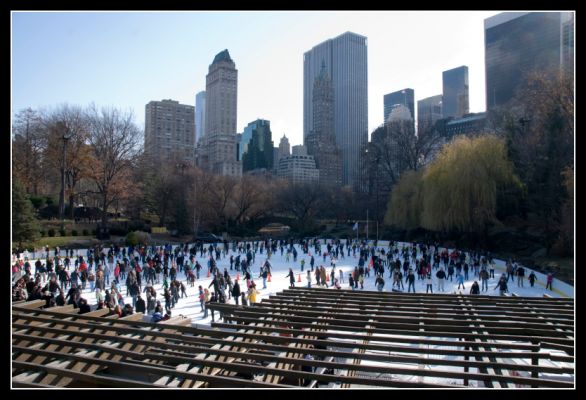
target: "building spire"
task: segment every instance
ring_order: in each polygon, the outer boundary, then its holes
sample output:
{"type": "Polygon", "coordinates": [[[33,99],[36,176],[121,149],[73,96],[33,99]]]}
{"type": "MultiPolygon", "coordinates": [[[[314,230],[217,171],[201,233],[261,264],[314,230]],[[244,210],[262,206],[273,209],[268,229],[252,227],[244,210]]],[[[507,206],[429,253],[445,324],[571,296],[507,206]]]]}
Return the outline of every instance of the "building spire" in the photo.
{"type": "Polygon", "coordinates": [[[321,69],[320,70],[319,78],[322,79],[327,79],[327,73],[326,68],[325,61],[322,57],[321,69]]]}

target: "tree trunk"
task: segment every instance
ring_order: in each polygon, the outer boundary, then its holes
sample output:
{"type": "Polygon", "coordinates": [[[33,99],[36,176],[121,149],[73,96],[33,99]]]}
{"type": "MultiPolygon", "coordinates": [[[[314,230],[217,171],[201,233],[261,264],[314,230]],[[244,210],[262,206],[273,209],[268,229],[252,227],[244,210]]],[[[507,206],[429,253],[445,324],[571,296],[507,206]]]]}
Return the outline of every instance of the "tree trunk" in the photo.
{"type": "Polygon", "coordinates": [[[107,193],[106,191],[103,195],[102,204],[102,216],[101,221],[103,226],[105,227],[107,223],[108,219],[107,212],[107,193]]]}
{"type": "Polygon", "coordinates": [[[70,215],[70,219],[73,220],[74,220],[74,196],[75,195],[71,194],[69,196],[70,215]]]}

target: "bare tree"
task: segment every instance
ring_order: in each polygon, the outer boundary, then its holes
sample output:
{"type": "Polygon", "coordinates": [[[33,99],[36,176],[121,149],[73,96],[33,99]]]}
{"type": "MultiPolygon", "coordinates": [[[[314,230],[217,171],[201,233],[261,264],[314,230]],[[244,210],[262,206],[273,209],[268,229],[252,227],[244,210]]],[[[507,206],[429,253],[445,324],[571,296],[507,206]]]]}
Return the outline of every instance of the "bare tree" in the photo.
{"type": "Polygon", "coordinates": [[[315,219],[319,211],[320,205],[322,198],[322,189],[316,184],[308,184],[286,184],[279,193],[279,199],[280,207],[283,212],[291,213],[296,219],[300,230],[308,229],[315,223],[315,219]]]}
{"type": "Polygon", "coordinates": [[[89,134],[87,118],[81,107],[64,104],[53,110],[44,113],[43,120],[46,130],[46,139],[45,160],[53,169],[58,170],[63,165],[66,185],[65,190],[70,209],[70,218],[74,218],[74,206],[75,198],[78,194],[77,188],[80,181],[85,178],[89,177],[91,168],[91,155],[92,151],[88,143],[89,134]],[[69,137],[66,144],[65,159],[62,149],[64,145],[61,131],[63,127],[67,130],[69,137]]]}
{"type": "Polygon", "coordinates": [[[114,108],[110,109],[104,108],[99,111],[93,104],[87,111],[89,130],[89,141],[92,147],[92,159],[91,178],[96,187],[96,192],[100,197],[102,216],[101,221],[103,225],[107,224],[108,218],[108,208],[115,201],[127,195],[130,188],[132,160],[138,155],[138,144],[141,133],[133,121],[133,116],[131,112],[123,112],[114,108]]]}
{"type": "Polygon", "coordinates": [[[28,194],[39,195],[40,184],[44,174],[44,170],[41,166],[43,148],[45,146],[43,134],[43,126],[41,117],[37,111],[29,108],[20,111],[16,114],[12,129],[13,133],[12,160],[13,175],[23,183],[28,194]]]}
{"type": "Polygon", "coordinates": [[[234,200],[236,211],[234,219],[237,223],[242,223],[247,219],[253,216],[258,217],[262,212],[266,206],[263,201],[264,193],[263,186],[267,184],[253,177],[244,175],[240,180],[236,188],[236,191],[234,195],[234,200]]]}
{"type": "Polygon", "coordinates": [[[397,183],[404,172],[409,170],[416,171],[423,167],[430,158],[433,152],[438,149],[442,139],[434,126],[427,124],[420,126],[417,135],[415,132],[413,122],[408,120],[388,122],[380,126],[372,133],[371,140],[363,150],[366,156],[363,171],[368,190],[367,207],[376,211],[376,219],[379,220],[385,213],[383,212],[393,186],[397,183]]]}

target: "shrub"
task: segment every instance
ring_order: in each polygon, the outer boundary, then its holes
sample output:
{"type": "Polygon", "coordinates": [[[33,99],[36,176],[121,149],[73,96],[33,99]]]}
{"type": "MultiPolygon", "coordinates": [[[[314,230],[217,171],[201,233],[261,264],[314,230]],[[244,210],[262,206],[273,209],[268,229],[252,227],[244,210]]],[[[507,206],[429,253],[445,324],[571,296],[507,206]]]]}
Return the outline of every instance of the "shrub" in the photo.
{"type": "Polygon", "coordinates": [[[66,232],[65,229],[60,229],[59,232],[60,236],[62,237],[66,236],[66,232]]]}
{"type": "Polygon", "coordinates": [[[112,226],[109,230],[110,235],[121,236],[125,236],[129,233],[128,229],[123,228],[125,227],[116,226],[112,226]]]}
{"type": "Polygon", "coordinates": [[[30,200],[34,207],[37,210],[42,207],[46,204],[45,197],[34,196],[30,196],[30,200]]]}
{"type": "Polygon", "coordinates": [[[46,231],[44,230],[40,230],[41,237],[45,237],[46,233],[46,231]]]}
{"type": "Polygon", "coordinates": [[[71,235],[74,236],[78,236],[78,231],[74,229],[72,230],[71,231],[71,235]]]}
{"type": "Polygon", "coordinates": [[[82,232],[83,236],[88,236],[89,234],[89,233],[88,229],[83,229],[82,232]]]}
{"type": "Polygon", "coordinates": [[[48,236],[50,237],[54,237],[55,235],[55,229],[51,228],[48,231],[48,236]]]}
{"type": "Polygon", "coordinates": [[[91,234],[92,236],[96,236],[97,232],[95,229],[92,229],[91,234]]]}
{"type": "Polygon", "coordinates": [[[128,233],[126,236],[126,245],[131,246],[135,246],[139,244],[143,245],[147,245],[149,243],[151,239],[149,234],[145,232],[139,231],[135,231],[128,233]]]}

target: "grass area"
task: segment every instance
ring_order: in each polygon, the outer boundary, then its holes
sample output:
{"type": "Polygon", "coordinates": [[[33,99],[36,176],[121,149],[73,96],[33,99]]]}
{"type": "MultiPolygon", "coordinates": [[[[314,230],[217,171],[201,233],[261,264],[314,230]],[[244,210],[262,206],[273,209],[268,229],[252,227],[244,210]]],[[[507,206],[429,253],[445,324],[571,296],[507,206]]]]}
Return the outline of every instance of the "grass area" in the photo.
{"type": "MultiPolygon", "coordinates": [[[[98,240],[93,236],[57,236],[55,237],[47,237],[41,238],[33,242],[27,242],[23,243],[23,247],[28,248],[40,248],[48,245],[51,249],[57,246],[62,247],[67,246],[71,243],[75,241],[79,241],[98,240]]],[[[12,248],[16,248],[19,243],[12,242],[12,248]]]]}

